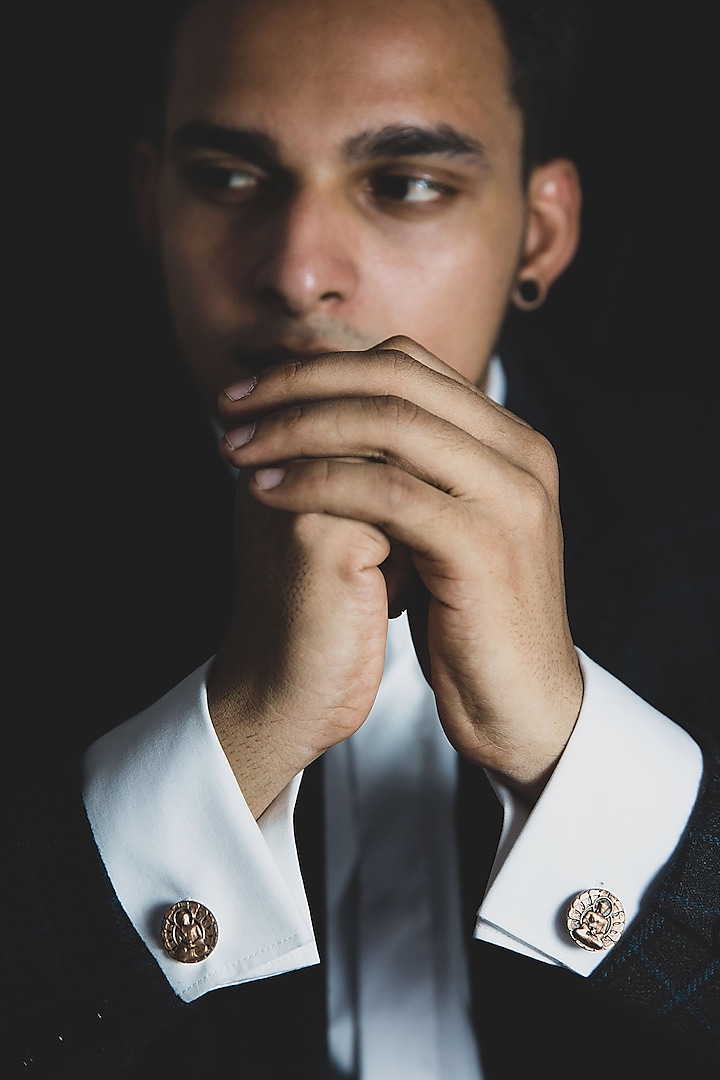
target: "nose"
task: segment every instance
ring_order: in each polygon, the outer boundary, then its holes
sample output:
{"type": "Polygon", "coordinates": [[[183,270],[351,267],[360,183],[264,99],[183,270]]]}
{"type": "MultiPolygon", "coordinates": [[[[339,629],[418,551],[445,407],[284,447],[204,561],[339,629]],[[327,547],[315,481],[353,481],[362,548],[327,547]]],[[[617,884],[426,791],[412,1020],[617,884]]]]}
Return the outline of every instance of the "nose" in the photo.
{"type": "Polygon", "coordinates": [[[256,283],[261,293],[281,306],[288,315],[302,316],[343,306],[353,298],[358,284],[358,251],[354,249],[351,211],[340,199],[322,191],[300,190],[289,197],[268,223],[261,255],[256,267],[256,283]]]}

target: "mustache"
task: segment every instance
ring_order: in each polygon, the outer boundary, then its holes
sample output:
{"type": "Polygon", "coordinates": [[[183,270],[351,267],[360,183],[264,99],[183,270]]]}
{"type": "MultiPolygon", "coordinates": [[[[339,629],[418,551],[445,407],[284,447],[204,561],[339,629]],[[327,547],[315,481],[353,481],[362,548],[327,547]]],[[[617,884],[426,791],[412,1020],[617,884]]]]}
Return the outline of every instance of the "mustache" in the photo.
{"type": "Polygon", "coordinates": [[[344,351],[366,351],[384,337],[324,321],[312,325],[288,327],[285,323],[241,333],[231,347],[231,354],[235,363],[243,367],[251,366],[255,370],[264,370],[276,364],[297,358],[344,351]]]}

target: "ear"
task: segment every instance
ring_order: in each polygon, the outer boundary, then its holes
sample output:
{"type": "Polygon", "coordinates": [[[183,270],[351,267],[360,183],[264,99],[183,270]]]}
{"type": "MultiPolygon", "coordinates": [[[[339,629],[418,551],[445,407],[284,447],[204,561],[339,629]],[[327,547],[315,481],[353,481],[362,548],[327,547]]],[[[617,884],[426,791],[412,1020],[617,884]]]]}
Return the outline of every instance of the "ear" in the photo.
{"type": "Polygon", "coordinates": [[[132,183],[136,216],[141,235],[148,248],[155,253],[158,249],[158,239],[156,209],[156,199],[160,162],[160,149],[154,142],[148,139],[138,140],[135,146],[132,171],[132,183]]]}
{"type": "Polygon", "coordinates": [[[517,306],[526,309],[540,306],[550,287],[570,263],[577,249],[580,233],[581,189],[577,169],[571,161],[558,158],[536,167],[532,171],[528,182],[527,197],[527,220],[522,255],[519,263],[513,300],[517,306]]]}

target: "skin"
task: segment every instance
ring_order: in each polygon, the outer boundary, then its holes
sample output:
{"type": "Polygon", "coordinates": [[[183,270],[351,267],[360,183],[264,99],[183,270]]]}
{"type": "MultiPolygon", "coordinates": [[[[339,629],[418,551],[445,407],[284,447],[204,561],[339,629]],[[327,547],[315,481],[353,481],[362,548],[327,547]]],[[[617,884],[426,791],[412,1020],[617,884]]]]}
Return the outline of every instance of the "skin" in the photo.
{"type": "Polygon", "coordinates": [[[555,456],[548,442],[481,392],[498,332],[517,281],[532,276],[545,292],[575,254],[581,194],[574,168],[566,161],[546,162],[521,183],[522,118],[508,90],[508,58],[494,13],[482,0],[398,2],[303,0],[209,0],[193,5],[180,30],[173,57],[164,144],[138,146],[136,184],[140,221],[161,262],[178,339],[195,382],[228,431],[220,452],[240,470],[237,491],[237,609],[207,687],[213,724],[250,807],[258,817],[294,775],[320,754],[358,729],[370,711],[382,674],[388,618],[407,608],[418,655],[435,694],[442,727],[460,754],[496,772],[529,802],[537,798],[568,740],[580,708],[583,684],[566,617],[555,456]]]}

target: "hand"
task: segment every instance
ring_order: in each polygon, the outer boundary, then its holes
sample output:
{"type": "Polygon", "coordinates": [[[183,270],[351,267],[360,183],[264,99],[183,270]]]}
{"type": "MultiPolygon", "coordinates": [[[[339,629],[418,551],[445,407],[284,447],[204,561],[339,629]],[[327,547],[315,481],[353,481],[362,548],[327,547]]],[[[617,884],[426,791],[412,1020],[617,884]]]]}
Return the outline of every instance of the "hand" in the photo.
{"type": "MultiPolygon", "coordinates": [[[[582,678],[567,623],[555,455],[547,441],[418,344],[399,337],[363,353],[335,353],[279,365],[262,374],[248,396],[221,404],[229,430],[226,457],[240,468],[255,471],[248,490],[259,503],[284,519],[310,573],[295,612],[309,641],[317,639],[320,610],[334,613],[327,647],[330,669],[314,664],[318,752],[357,728],[370,708],[381,670],[388,587],[394,606],[408,605],[414,640],[437,701],[439,715],[448,738],[463,756],[496,772],[524,798],[535,799],[560,756],[575,723],[582,699],[582,678]],[[349,682],[342,697],[349,723],[328,722],[338,690],[337,656],[344,674],[365,675],[355,695],[349,682]],[[351,571],[343,544],[360,556],[351,571]]],[[[301,675],[288,648],[288,693],[301,675]]],[[[281,606],[294,589],[288,582],[281,606]]]]}
{"type": "Polygon", "coordinates": [[[257,818],[292,778],[330,746],[345,739],[360,726],[370,711],[382,677],[387,629],[386,585],[376,565],[386,557],[390,543],[379,530],[367,524],[314,513],[298,514],[268,509],[248,495],[248,475],[240,474],[236,499],[237,599],[231,626],[216,656],[208,683],[209,708],[217,734],[250,808],[257,818]]]}

